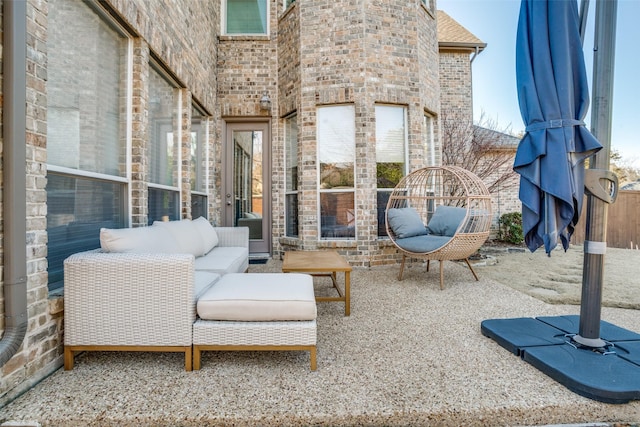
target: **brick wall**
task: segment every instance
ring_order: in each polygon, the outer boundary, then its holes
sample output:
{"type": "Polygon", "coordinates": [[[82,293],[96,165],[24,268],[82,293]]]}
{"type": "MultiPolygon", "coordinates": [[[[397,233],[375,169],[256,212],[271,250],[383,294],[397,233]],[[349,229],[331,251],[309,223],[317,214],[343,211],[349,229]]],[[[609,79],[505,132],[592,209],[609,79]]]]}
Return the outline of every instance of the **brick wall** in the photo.
{"type": "MultiPolygon", "coordinates": [[[[435,19],[421,4],[383,1],[370,1],[356,0],[340,2],[318,0],[296,4],[282,19],[281,45],[288,46],[281,52],[279,80],[287,82],[280,87],[282,114],[297,111],[299,134],[299,239],[281,238],[274,248],[274,256],[280,249],[278,243],[287,247],[310,249],[321,248],[335,248],[348,257],[353,265],[366,266],[395,260],[395,252],[386,240],[378,240],[377,233],[376,164],[375,141],[375,103],[402,105],[407,109],[407,121],[409,170],[424,166],[424,112],[438,110],[440,94],[437,73],[438,56],[435,19]],[[351,104],[355,107],[356,133],[355,194],[356,238],[352,240],[319,240],[318,229],[319,217],[317,171],[316,111],[319,105],[351,104]]],[[[280,203],[278,216],[283,216],[284,203],[280,203]]],[[[277,189],[284,201],[283,184],[277,189]]]]}
{"type": "MultiPolygon", "coordinates": [[[[225,123],[246,120],[270,123],[272,163],[273,256],[280,256],[283,250],[298,249],[335,248],[347,256],[354,267],[397,262],[397,252],[387,240],[377,238],[375,127],[375,104],[395,104],[407,108],[408,160],[410,171],[425,165],[425,113],[432,112],[436,118],[441,104],[470,111],[470,81],[458,82],[454,79],[471,79],[468,59],[438,54],[435,17],[419,2],[400,2],[393,0],[320,0],[296,2],[283,12],[281,0],[270,0],[270,35],[254,37],[220,36],[220,2],[184,0],[160,1],[136,0],[105,0],[104,4],[132,37],[132,109],[130,118],[123,112],[117,120],[131,119],[131,159],[119,159],[122,169],[131,160],[131,221],[134,226],[147,224],[147,190],[149,178],[149,60],[154,59],[178,83],[183,113],[173,124],[183,133],[179,143],[184,167],[177,184],[182,190],[181,216],[190,216],[189,166],[188,157],[191,101],[199,103],[209,116],[202,122],[208,133],[210,178],[207,185],[210,218],[215,225],[222,223],[225,123]],[[357,234],[355,240],[318,240],[316,111],[319,105],[350,104],[355,108],[356,123],[355,206],[357,234]],[[300,238],[284,238],[284,117],[294,111],[297,115],[299,134],[299,164],[300,238]],[[273,108],[269,111],[259,109],[259,99],[265,91],[270,96],[273,108]],[[455,85],[450,91],[441,91],[439,76],[444,69],[452,76],[442,80],[455,85]]],[[[0,405],[62,365],[62,298],[48,298],[46,250],[47,70],[48,13],[52,0],[27,0],[29,21],[27,154],[28,194],[28,283],[29,329],[22,349],[3,369],[0,381],[0,405]]],[[[124,125],[119,138],[127,138],[124,125]]]]}
{"type": "MultiPolygon", "coordinates": [[[[185,89],[180,89],[184,115],[178,120],[182,129],[182,150],[188,149],[187,141],[190,127],[190,99],[195,99],[211,114],[216,113],[216,49],[219,20],[220,1],[194,2],[190,0],[174,0],[170,3],[141,0],[107,0],[104,4],[124,22],[125,30],[141,36],[133,38],[132,66],[133,64],[131,131],[131,161],[132,225],[146,224],[147,212],[146,183],[148,179],[147,145],[148,133],[147,128],[149,60],[152,56],[169,69],[174,77],[185,89]]],[[[49,17],[52,5],[49,0],[27,0],[27,164],[27,280],[28,330],[22,345],[12,359],[1,368],[0,387],[0,407],[36,382],[62,365],[63,300],[59,297],[50,297],[48,292],[46,215],[47,111],[47,68],[49,17]]],[[[188,217],[190,213],[189,191],[183,187],[182,214],[188,217]]],[[[94,70],[88,70],[83,82],[88,83],[100,75],[94,70]]],[[[213,163],[219,156],[219,152],[212,148],[210,159],[213,163]]],[[[188,180],[189,169],[185,167],[180,181],[188,180]]],[[[95,109],[96,105],[83,105],[81,111],[95,109]]],[[[0,299],[0,319],[4,318],[2,297],[0,299]]],[[[101,123],[95,123],[94,131],[99,136],[101,123]]],[[[209,201],[211,209],[217,207],[213,196],[209,201]]],[[[213,180],[209,186],[219,188],[219,182],[213,180]]],[[[207,119],[204,124],[212,128],[212,120],[207,119]]],[[[127,119],[124,115],[115,117],[115,121],[127,119]]],[[[118,159],[123,168],[127,159],[118,159]]],[[[58,151],[51,151],[52,156],[61,155],[58,151]]],[[[182,159],[186,161],[188,157],[183,150],[182,159]]],[[[126,138],[123,130],[119,138],[126,138]]],[[[85,23],[81,19],[77,25],[85,23]]],[[[92,138],[89,134],[82,138],[92,138]]],[[[100,96],[113,96],[109,93],[100,96]]],[[[79,74],[71,77],[83,77],[79,74]]]]}

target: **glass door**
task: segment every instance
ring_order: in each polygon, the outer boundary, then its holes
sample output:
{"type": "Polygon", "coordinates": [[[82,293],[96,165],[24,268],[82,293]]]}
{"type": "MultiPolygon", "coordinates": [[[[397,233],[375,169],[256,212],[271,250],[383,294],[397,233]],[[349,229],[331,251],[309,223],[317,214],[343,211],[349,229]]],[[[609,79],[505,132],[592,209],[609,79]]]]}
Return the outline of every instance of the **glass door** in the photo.
{"type": "Polygon", "coordinates": [[[268,123],[243,123],[227,123],[225,151],[225,203],[224,220],[226,226],[241,227],[249,227],[250,248],[250,254],[269,254],[271,250],[271,209],[270,136],[268,123]]]}

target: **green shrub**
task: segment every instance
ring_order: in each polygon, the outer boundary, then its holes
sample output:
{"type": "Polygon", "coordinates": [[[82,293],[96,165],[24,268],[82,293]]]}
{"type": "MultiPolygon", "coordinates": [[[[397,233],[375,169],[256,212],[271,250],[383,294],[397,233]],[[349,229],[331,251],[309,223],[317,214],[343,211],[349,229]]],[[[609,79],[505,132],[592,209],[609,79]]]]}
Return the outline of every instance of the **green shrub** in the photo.
{"type": "Polygon", "coordinates": [[[510,213],[506,213],[501,216],[499,220],[498,240],[514,244],[521,244],[524,242],[524,238],[522,226],[522,214],[519,212],[512,212],[510,213]]]}

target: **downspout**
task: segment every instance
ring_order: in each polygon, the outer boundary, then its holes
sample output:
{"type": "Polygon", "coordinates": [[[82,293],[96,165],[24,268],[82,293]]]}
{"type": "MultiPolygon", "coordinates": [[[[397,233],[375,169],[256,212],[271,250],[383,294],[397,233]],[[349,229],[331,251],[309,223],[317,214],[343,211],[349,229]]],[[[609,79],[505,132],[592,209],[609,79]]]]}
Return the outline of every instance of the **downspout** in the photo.
{"type": "Polygon", "coordinates": [[[473,63],[474,59],[478,56],[479,52],[479,46],[475,46],[475,51],[473,55],[470,60],[470,63],[473,63]]]}
{"type": "Polygon", "coordinates": [[[27,305],[26,230],[26,1],[4,0],[3,5],[4,58],[3,93],[4,97],[3,114],[3,184],[2,193],[4,246],[3,250],[4,284],[4,333],[0,341],[0,367],[14,356],[24,340],[28,324],[27,305]]]}

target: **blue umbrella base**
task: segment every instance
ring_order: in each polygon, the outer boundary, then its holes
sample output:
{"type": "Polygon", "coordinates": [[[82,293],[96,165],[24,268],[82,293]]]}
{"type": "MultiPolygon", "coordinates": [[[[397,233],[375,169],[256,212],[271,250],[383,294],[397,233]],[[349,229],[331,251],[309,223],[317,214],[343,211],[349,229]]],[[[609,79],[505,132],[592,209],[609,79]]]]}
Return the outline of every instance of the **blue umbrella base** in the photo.
{"type": "Polygon", "coordinates": [[[630,331],[607,322],[601,321],[600,335],[608,343],[605,347],[596,349],[579,345],[570,338],[579,332],[579,316],[573,314],[567,316],[483,320],[481,324],[481,333],[494,340],[500,345],[579,395],[602,402],[618,404],[640,399],[640,334],[630,331]]]}

